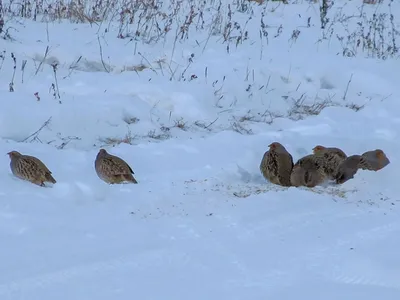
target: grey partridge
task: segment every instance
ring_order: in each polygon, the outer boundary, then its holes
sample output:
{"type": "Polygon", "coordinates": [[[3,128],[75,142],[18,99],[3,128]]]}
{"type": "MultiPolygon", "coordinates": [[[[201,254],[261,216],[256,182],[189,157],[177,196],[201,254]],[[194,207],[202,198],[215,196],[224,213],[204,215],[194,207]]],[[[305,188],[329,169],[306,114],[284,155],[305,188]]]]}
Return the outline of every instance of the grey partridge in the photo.
{"type": "Polygon", "coordinates": [[[359,155],[353,155],[348,157],[340,164],[336,177],[336,183],[338,184],[342,184],[347,181],[353,178],[354,178],[355,173],[356,174],[362,163],[363,158],[359,155]]]}
{"type": "Polygon", "coordinates": [[[267,147],[271,148],[264,154],[259,168],[265,179],[269,180],[272,183],[277,184],[283,186],[291,186],[290,179],[291,172],[293,167],[293,159],[291,155],[285,148],[283,145],[277,142],[273,142],[267,147]]]}
{"type": "Polygon", "coordinates": [[[333,153],[337,154],[340,157],[344,159],[348,157],[347,156],[344,152],[344,151],[338,148],[334,147],[325,147],[321,145],[317,145],[312,149],[314,154],[319,151],[324,150],[333,153]]]}
{"type": "Polygon", "coordinates": [[[11,159],[10,166],[12,172],[15,176],[19,178],[40,186],[45,186],[45,182],[56,183],[56,181],[52,175],[52,172],[46,167],[42,161],[35,157],[27,155],[23,155],[17,151],[12,151],[7,153],[11,159]]]}
{"type": "Polygon", "coordinates": [[[291,184],[297,187],[299,186],[314,187],[323,183],[326,179],[326,175],[323,168],[320,163],[318,159],[315,155],[307,155],[297,161],[293,168],[291,175],[291,184]]]}
{"type": "Polygon", "coordinates": [[[97,155],[95,162],[95,169],[97,174],[99,178],[107,183],[112,184],[119,184],[125,182],[130,182],[136,184],[138,183],[132,174],[134,173],[130,166],[122,159],[116,156],[110,154],[104,149],[100,149],[97,155]]]}
{"type": "Polygon", "coordinates": [[[313,148],[313,152],[323,169],[328,179],[333,180],[335,179],[338,171],[339,166],[347,157],[345,153],[341,149],[332,147],[324,147],[319,145],[313,148]]]}
{"type": "Polygon", "coordinates": [[[377,171],[387,166],[390,162],[385,153],[380,149],[375,149],[377,150],[368,151],[362,154],[362,159],[360,164],[360,168],[364,170],[377,171]]]}

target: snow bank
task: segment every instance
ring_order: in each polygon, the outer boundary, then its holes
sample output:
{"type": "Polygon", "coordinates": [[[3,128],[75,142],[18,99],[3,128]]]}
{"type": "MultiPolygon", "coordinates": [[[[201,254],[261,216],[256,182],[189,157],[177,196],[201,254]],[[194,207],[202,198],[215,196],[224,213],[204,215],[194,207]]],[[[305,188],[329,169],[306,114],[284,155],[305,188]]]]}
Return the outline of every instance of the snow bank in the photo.
{"type": "MultiPolygon", "coordinates": [[[[116,19],[101,23],[93,14],[88,0],[83,7],[68,6],[69,2],[56,2],[45,18],[40,13],[35,23],[29,9],[22,11],[19,5],[2,2],[10,10],[4,15],[10,36],[0,31],[0,154],[0,238],[3,242],[0,251],[0,300],[95,299],[218,299],[373,299],[398,300],[400,295],[398,248],[399,218],[397,181],[399,138],[398,59],[387,54],[389,49],[353,47],[361,36],[364,43],[367,32],[361,31],[356,21],[368,22],[372,16],[387,12],[380,33],[387,37],[392,25],[388,17],[399,10],[399,1],[369,6],[354,2],[337,1],[327,16],[332,22],[322,31],[318,3],[283,4],[279,2],[254,3],[225,1],[205,1],[203,22],[189,29],[185,38],[175,40],[176,30],[190,12],[191,4],[201,8],[201,2],[182,2],[179,12],[169,30],[156,43],[150,40],[157,28],[153,27],[140,36],[128,36],[136,28],[139,16],[130,24],[116,19]],[[381,148],[392,162],[379,172],[359,171],[353,179],[339,186],[330,185],[313,188],[284,188],[266,182],[259,172],[259,163],[269,144],[278,140],[291,152],[295,160],[310,153],[316,144],[339,147],[350,155],[381,148]],[[42,188],[16,178],[10,173],[7,152],[13,150],[38,157],[49,167],[57,181],[53,187],[42,188]],[[108,185],[98,179],[94,169],[94,161],[100,146],[125,159],[134,170],[139,185],[108,185]],[[78,7],[95,20],[90,24],[74,23],[80,15],[48,21],[64,4],[69,8],[57,12],[63,16],[78,7]],[[230,38],[224,42],[224,29],[230,29],[230,38]],[[233,11],[230,20],[228,3],[233,11]],[[16,59],[15,75],[12,54],[16,59]],[[14,92],[9,91],[12,78],[14,92]]],[[[125,1],[116,1],[109,13],[119,17],[125,1]]],[[[168,15],[174,2],[164,2],[159,9],[168,15]]]]}

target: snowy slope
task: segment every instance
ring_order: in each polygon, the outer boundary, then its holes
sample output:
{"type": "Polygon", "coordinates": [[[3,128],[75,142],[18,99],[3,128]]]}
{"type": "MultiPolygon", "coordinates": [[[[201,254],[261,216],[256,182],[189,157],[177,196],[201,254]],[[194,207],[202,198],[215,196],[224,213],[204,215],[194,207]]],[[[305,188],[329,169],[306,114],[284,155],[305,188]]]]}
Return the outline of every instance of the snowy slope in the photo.
{"type": "MultiPolygon", "coordinates": [[[[169,34],[156,43],[146,43],[145,39],[117,38],[120,28],[117,20],[93,24],[19,17],[9,11],[4,16],[10,36],[1,33],[0,52],[0,96],[3,102],[0,115],[0,179],[0,300],[182,299],[199,300],[229,299],[388,300],[400,299],[400,259],[398,254],[400,223],[398,178],[400,141],[399,62],[397,53],[382,59],[377,48],[350,50],[340,38],[348,32],[361,32],[356,22],[386,13],[384,34],[386,46],[392,42],[390,12],[396,17],[400,14],[400,1],[364,6],[353,1],[337,1],[330,11],[330,20],[337,20],[324,31],[320,29],[319,4],[306,2],[284,5],[276,2],[252,3],[241,13],[235,1],[222,1],[220,11],[218,2],[208,1],[204,11],[205,29],[190,27],[188,38],[175,42],[175,26],[183,22],[191,4],[199,9],[201,1],[184,2],[169,34]],[[305,155],[317,144],[340,147],[349,155],[379,148],[384,150],[392,163],[378,172],[359,171],[353,179],[340,186],[322,186],[311,189],[277,186],[265,181],[259,172],[259,162],[272,141],[283,143],[296,160],[305,155]],[[14,150],[38,157],[49,167],[57,181],[55,185],[44,188],[17,179],[11,174],[7,152],[14,150]],[[94,160],[100,147],[125,159],[134,169],[139,184],[110,186],[99,180],[94,170],[94,160]],[[223,44],[223,31],[210,33],[217,16],[223,30],[228,22],[229,3],[232,10],[232,22],[241,25],[232,35],[247,31],[247,38],[236,45],[237,38],[223,44]],[[260,38],[260,22],[263,12],[269,34],[260,38]],[[13,92],[8,92],[14,65],[11,52],[16,59],[13,92]],[[352,17],[344,21],[343,16],[357,15],[365,12],[364,18],[352,17]],[[298,38],[292,38],[296,29],[300,31],[298,38]],[[58,63],[55,74],[52,65],[58,63]]],[[[165,3],[160,9],[171,11],[165,3]]],[[[123,32],[135,26],[127,24],[123,32]]]]}

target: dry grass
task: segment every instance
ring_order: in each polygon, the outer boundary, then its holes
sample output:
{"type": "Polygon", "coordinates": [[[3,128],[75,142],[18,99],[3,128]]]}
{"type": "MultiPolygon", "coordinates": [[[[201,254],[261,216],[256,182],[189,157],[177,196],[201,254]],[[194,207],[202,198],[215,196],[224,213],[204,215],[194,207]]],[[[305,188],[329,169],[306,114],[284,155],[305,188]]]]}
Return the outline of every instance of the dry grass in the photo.
{"type": "Polygon", "coordinates": [[[118,145],[122,143],[132,145],[134,140],[135,140],[136,136],[133,136],[131,131],[128,127],[128,132],[122,137],[111,137],[101,138],[99,139],[101,143],[102,143],[105,145],[118,145]]]}
{"type": "Polygon", "coordinates": [[[170,135],[169,128],[164,128],[166,129],[161,129],[161,132],[157,132],[156,130],[150,130],[147,135],[146,137],[147,137],[153,140],[158,140],[160,141],[165,140],[171,138],[171,133],[170,135]]]}
{"type": "MultiPolygon", "coordinates": [[[[40,22],[52,22],[68,20],[74,23],[88,23],[107,31],[112,24],[117,27],[117,37],[152,44],[165,41],[166,35],[172,35],[175,44],[179,41],[187,40],[193,31],[200,31],[209,32],[209,37],[202,47],[206,47],[210,36],[218,36],[222,37],[221,41],[226,44],[228,54],[232,46],[237,47],[250,38],[256,39],[260,33],[267,39],[269,27],[264,21],[264,17],[267,13],[268,0],[233,0],[229,1],[213,0],[190,0],[186,1],[178,0],[163,1],[147,0],[49,0],[22,0],[18,2],[11,0],[0,1],[0,31],[5,38],[7,30],[6,20],[15,17],[28,19],[40,22]],[[260,30],[247,30],[249,21],[254,18],[253,13],[256,7],[262,7],[263,12],[260,20],[253,20],[260,24],[260,30]],[[242,18],[246,13],[248,17],[242,18]]],[[[335,37],[343,44],[343,56],[354,56],[358,51],[367,52],[370,56],[386,59],[390,57],[395,57],[398,53],[397,43],[400,33],[391,9],[391,1],[387,3],[382,1],[368,0],[363,0],[364,4],[377,5],[388,5],[388,12],[369,13],[363,12],[358,15],[349,15],[332,1],[321,0],[319,14],[323,41],[335,37]],[[335,26],[345,28],[346,33],[337,35],[334,31],[335,26]]],[[[292,33],[291,42],[298,37],[300,33],[299,29],[288,28],[292,33]]],[[[140,72],[149,66],[141,65],[129,68],[135,71],[140,72]]],[[[293,4],[286,1],[278,0],[287,5],[293,4]]],[[[268,8],[270,12],[274,8],[268,8]]]]}
{"type": "Polygon", "coordinates": [[[126,72],[124,71],[130,72],[134,71],[135,72],[141,72],[147,69],[149,69],[149,66],[148,66],[144,64],[137,64],[139,65],[128,66],[124,66],[123,70],[120,71],[122,72],[126,72]]]}
{"type": "Polygon", "coordinates": [[[140,120],[139,118],[135,117],[124,117],[124,119],[123,119],[125,123],[127,123],[129,125],[131,124],[135,124],[139,122],[140,120]]]}
{"type": "Polygon", "coordinates": [[[186,131],[187,127],[186,126],[187,122],[184,122],[182,117],[181,119],[177,120],[174,121],[174,127],[178,128],[182,130],[186,131]]]}
{"type": "Polygon", "coordinates": [[[293,120],[301,120],[308,116],[312,116],[319,115],[323,109],[333,106],[337,106],[337,103],[333,102],[331,98],[321,99],[317,96],[314,99],[314,101],[312,101],[308,98],[306,94],[302,94],[299,99],[292,99],[293,104],[286,117],[287,117],[293,120]]]}
{"type": "Polygon", "coordinates": [[[364,108],[366,106],[364,105],[360,105],[352,103],[348,104],[347,103],[346,107],[353,110],[357,112],[364,108]]]}

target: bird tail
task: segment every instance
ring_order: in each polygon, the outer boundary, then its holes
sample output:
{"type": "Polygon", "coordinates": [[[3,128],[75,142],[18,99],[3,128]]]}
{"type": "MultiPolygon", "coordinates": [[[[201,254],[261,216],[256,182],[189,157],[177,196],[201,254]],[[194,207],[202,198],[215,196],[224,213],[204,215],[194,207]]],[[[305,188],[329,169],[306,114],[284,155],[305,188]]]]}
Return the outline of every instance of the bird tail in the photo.
{"type": "Polygon", "coordinates": [[[137,181],[133,176],[134,175],[128,174],[130,175],[125,175],[123,176],[125,180],[126,181],[131,182],[135,184],[139,183],[137,181]]]}
{"type": "Polygon", "coordinates": [[[54,184],[57,182],[51,174],[46,174],[46,180],[54,184]]]}

